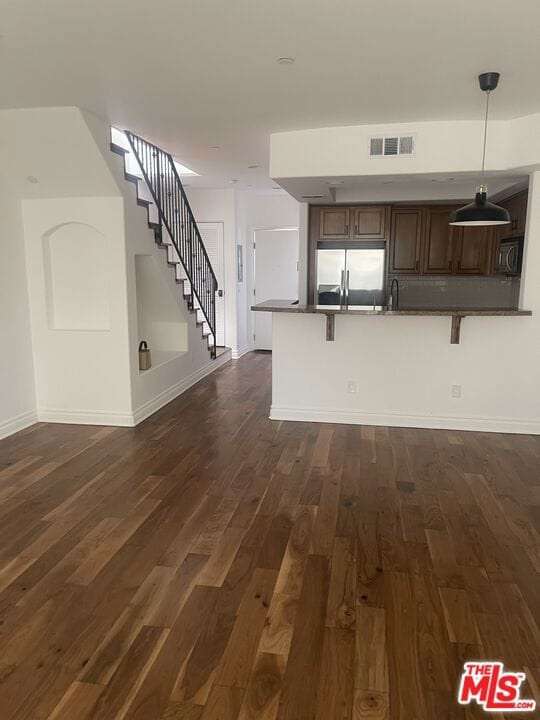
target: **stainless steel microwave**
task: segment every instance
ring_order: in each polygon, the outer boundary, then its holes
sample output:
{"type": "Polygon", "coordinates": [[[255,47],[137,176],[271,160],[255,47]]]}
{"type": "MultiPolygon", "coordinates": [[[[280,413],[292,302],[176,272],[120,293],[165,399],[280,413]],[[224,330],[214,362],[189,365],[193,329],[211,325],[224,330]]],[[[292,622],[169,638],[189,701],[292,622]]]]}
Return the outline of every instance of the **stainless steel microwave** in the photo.
{"type": "Polygon", "coordinates": [[[497,273],[507,275],[520,275],[522,267],[523,254],[524,236],[518,236],[501,240],[499,254],[497,264],[497,273]]]}

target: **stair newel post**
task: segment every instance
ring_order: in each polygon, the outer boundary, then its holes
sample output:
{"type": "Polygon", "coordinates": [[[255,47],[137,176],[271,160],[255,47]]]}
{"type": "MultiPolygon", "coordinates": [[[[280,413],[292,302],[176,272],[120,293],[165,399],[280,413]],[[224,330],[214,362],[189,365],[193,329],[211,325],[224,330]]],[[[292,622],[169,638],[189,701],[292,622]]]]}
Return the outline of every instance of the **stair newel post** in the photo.
{"type": "Polygon", "coordinates": [[[218,284],[216,279],[211,275],[213,282],[214,291],[211,297],[211,306],[212,328],[214,343],[212,354],[212,358],[216,358],[217,339],[216,316],[216,296],[218,292],[218,284]]]}

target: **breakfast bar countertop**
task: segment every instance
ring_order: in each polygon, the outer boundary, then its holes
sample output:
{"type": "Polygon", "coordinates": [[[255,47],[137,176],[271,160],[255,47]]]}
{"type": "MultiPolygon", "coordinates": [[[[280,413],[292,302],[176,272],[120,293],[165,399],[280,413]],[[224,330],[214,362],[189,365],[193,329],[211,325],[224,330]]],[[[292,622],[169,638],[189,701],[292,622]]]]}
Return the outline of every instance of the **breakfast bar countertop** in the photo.
{"type": "Polygon", "coordinates": [[[337,314],[352,315],[379,315],[402,316],[458,316],[462,317],[471,316],[532,316],[532,311],[524,309],[500,308],[416,308],[390,309],[385,306],[357,306],[346,308],[335,305],[301,305],[292,300],[279,300],[271,299],[252,306],[252,311],[273,312],[278,312],[333,315],[337,314]]]}
{"type": "Polygon", "coordinates": [[[491,317],[510,316],[532,316],[532,311],[523,309],[497,308],[420,308],[389,309],[385,306],[354,306],[350,308],[341,307],[337,305],[302,305],[292,300],[277,300],[273,299],[259,303],[251,307],[252,311],[301,314],[318,314],[326,316],[326,341],[333,341],[335,337],[335,315],[380,316],[402,317],[407,316],[442,317],[451,317],[450,344],[460,344],[460,332],[462,319],[469,316],[491,317]]]}

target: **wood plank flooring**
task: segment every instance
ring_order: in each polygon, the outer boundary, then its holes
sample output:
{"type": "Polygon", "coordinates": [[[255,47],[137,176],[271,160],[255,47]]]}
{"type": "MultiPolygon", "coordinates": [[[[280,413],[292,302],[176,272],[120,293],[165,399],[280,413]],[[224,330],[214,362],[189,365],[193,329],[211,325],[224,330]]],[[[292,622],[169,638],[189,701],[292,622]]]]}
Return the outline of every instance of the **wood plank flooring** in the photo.
{"type": "Polygon", "coordinates": [[[271,357],[252,353],[214,373],[135,429],[38,424],[0,443],[0,717],[4,720],[463,720],[487,716],[477,707],[461,708],[456,701],[456,685],[465,659],[496,659],[528,674],[527,698],[539,691],[540,671],[538,620],[540,613],[540,437],[268,421],[271,357]]]}

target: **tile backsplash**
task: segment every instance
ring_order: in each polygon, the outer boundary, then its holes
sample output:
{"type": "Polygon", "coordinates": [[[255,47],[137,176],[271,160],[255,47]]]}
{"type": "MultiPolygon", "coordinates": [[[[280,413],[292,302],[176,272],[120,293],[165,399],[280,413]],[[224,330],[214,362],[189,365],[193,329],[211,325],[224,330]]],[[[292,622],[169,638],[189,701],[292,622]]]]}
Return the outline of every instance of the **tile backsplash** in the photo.
{"type": "Polygon", "coordinates": [[[401,308],[418,308],[425,307],[442,308],[446,307],[489,308],[517,308],[519,303],[520,278],[499,276],[487,277],[475,276],[471,277],[463,276],[424,276],[404,275],[396,276],[390,275],[388,281],[388,291],[395,276],[399,283],[399,304],[401,308]]]}

